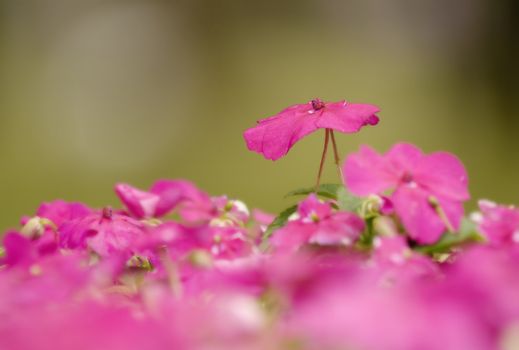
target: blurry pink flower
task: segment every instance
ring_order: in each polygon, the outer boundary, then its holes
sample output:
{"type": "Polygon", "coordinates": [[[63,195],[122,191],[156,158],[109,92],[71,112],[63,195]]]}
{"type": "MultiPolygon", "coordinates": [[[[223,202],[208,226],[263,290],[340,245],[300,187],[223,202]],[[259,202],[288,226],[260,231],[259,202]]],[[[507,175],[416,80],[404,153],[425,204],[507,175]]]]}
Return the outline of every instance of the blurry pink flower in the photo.
{"type": "Polygon", "coordinates": [[[175,260],[177,260],[196,250],[203,250],[207,252],[217,259],[233,259],[239,257],[245,256],[251,253],[253,245],[246,235],[245,229],[238,227],[224,227],[204,225],[193,227],[186,226],[173,222],[167,222],[150,230],[147,235],[143,236],[136,245],[138,250],[156,250],[161,247],[167,246],[170,253],[175,260]]]}
{"type": "Polygon", "coordinates": [[[17,232],[13,231],[8,231],[3,238],[3,245],[5,249],[5,257],[0,260],[0,265],[5,264],[9,266],[22,265],[27,266],[33,263],[38,257],[38,255],[30,239],[17,232]]]}
{"type": "Polygon", "coordinates": [[[311,194],[308,198],[302,201],[299,205],[297,213],[299,217],[296,220],[290,221],[282,228],[274,232],[271,241],[272,245],[278,249],[283,250],[297,250],[300,246],[305,244],[332,245],[343,245],[350,246],[357,239],[364,229],[364,222],[357,215],[347,212],[339,212],[333,213],[331,205],[327,203],[320,202],[315,194],[311,194]]]}
{"type": "Polygon", "coordinates": [[[435,201],[443,211],[451,224],[457,229],[463,215],[463,202],[469,199],[466,170],[461,162],[454,155],[444,152],[438,152],[427,155],[423,154],[421,150],[411,144],[399,143],[384,155],[380,155],[368,146],[363,146],[358,153],[352,154],[347,158],[343,166],[346,186],[356,195],[363,196],[374,194],[379,194],[390,189],[395,189],[389,198],[393,203],[395,211],[401,219],[410,236],[421,243],[434,243],[446,229],[446,224],[430,202],[435,201]]]}
{"type": "Polygon", "coordinates": [[[52,254],[58,249],[58,241],[56,233],[50,229],[45,229],[41,236],[31,238],[21,233],[14,231],[6,232],[3,238],[3,244],[5,251],[5,257],[0,260],[0,265],[5,264],[10,266],[19,265],[29,265],[46,255],[52,254]]]}
{"type": "Polygon", "coordinates": [[[230,199],[224,195],[222,196],[200,198],[184,202],[179,211],[181,218],[186,222],[202,224],[210,223],[215,226],[238,226],[243,225],[250,219],[250,213],[245,203],[238,200],[230,199]]]}
{"type": "Polygon", "coordinates": [[[145,231],[145,226],[138,221],[128,216],[112,212],[111,208],[105,208],[100,212],[94,213],[85,217],[70,221],[63,224],[58,231],[59,235],[60,245],[62,248],[83,250],[84,249],[90,249],[102,257],[107,257],[113,254],[118,253],[130,252],[140,237],[144,235],[145,231]]]}
{"type": "Polygon", "coordinates": [[[68,202],[61,200],[55,200],[55,201],[46,203],[42,203],[38,209],[36,214],[38,217],[45,218],[50,220],[58,227],[65,222],[71,220],[84,217],[92,213],[92,209],[88,208],[88,207],[81,203],[75,202],[68,202]]]}
{"type": "Polygon", "coordinates": [[[120,183],[115,186],[115,192],[126,207],[131,215],[139,219],[148,218],[158,218],[164,216],[174,209],[181,203],[185,201],[205,201],[209,200],[209,196],[200,190],[191,182],[184,180],[159,180],[152,185],[149,191],[143,191],[124,183],[120,183]]]}
{"type": "Polygon", "coordinates": [[[382,274],[384,279],[391,282],[400,281],[413,281],[420,277],[429,277],[439,275],[439,268],[432,260],[425,256],[411,250],[404,237],[400,235],[394,236],[377,236],[374,240],[373,244],[374,248],[373,255],[373,261],[382,274]]]}
{"type": "Polygon", "coordinates": [[[496,244],[519,243],[519,209],[511,206],[503,206],[487,200],[482,200],[478,202],[481,213],[481,216],[476,220],[479,226],[480,231],[482,231],[492,244],[496,244]]]}
{"type": "Polygon", "coordinates": [[[245,131],[244,136],[248,149],[261,154],[268,159],[275,160],[285,155],[296,142],[302,138],[320,128],[331,129],[346,133],[357,133],[364,125],[376,125],[380,119],[375,114],[380,111],[377,106],[366,104],[355,104],[344,101],[336,102],[324,102],[319,99],[315,99],[305,104],[297,104],[285,109],[274,116],[258,121],[256,126],[245,131]]]}

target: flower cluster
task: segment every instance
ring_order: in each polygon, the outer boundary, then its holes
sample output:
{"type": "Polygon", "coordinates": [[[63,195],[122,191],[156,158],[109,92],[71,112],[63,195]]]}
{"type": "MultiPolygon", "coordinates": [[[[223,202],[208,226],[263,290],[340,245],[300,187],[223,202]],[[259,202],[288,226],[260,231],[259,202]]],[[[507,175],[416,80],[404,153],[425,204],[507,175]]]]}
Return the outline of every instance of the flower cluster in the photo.
{"type": "MultiPolygon", "coordinates": [[[[0,349],[19,350],[111,349],[116,350],[147,349],[273,349],[328,350],[335,349],[400,350],[471,349],[475,350],[516,349],[519,343],[519,209],[480,200],[479,211],[465,216],[463,205],[469,198],[466,168],[455,156],[444,152],[425,154],[414,145],[398,143],[383,155],[364,145],[341,162],[342,184],[322,184],[290,193],[301,200],[276,216],[257,209],[250,211],[243,202],[223,196],[211,196],[187,180],[158,180],[146,191],[127,184],[116,184],[115,192],[122,204],[119,208],[92,208],[85,204],[59,200],[41,204],[34,214],[21,219],[20,227],[4,233],[0,254],[0,349]]],[[[319,128],[325,128],[326,142],[334,131],[353,132],[378,122],[378,108],[368,105],[316,101],[292,107],[244,132],[248,147],[272,160],[283,156],[298,139],[319,128]]]]}

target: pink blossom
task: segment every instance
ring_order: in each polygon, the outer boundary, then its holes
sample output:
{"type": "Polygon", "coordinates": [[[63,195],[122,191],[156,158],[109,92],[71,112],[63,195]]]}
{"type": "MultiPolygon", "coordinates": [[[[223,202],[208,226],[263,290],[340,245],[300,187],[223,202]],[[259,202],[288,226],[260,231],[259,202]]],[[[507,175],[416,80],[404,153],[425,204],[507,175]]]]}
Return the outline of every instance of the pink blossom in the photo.
{"type": "Polygon", "coordinates": [[[110,208],[105,208],[100,212],[96,212],[88,216],[67,222],[62,225],[58,231],[59,235],[60,245],[62,248],[83,250],[90,249],[102,257],[107,257],[115,253],[119,253],[130,252],[140,237],[144,235],[145,231],[145,226],[140,222],[128,216],[117,213],[113,213],[110,208]]]}
{"type": "Polygon", "coordinates": [[[26,237],[15,231],[10,231],[4,234],[3,240],[3,244],[5,249],[5,258],[0,262],[9,266],[22,265],[27,266],[31,264],[38,258],[38,254],[32,243],[30,239],[26,237]]]}
{"type": "Polygon", "coordinates": [[[245,229],[238,227],[226,227],[203,225],[192,227],[186,226],[172,222],[169,222],[152,229],[144,238],[145,246],[148,249],[167,245],[170,252],[176,258],[182,257],[195,250],[200,249],[207,251],[216,258],[230,259],[248,255],[252,250],[253,243],[248,238],[245,229]]]}
{"type": "Polygon", "coordinates": [[[31,239],[15,231],[11,231],[6,233],[3,239],[3,244],[6,251],[6,256],[2,262],[10,266],[19,265],[23,265],[27,266],[38,260],[43,256],[55,253],[58,247],[58,243],[57,234],[53,231],[49,229],[44,231],[44,233],[39,237],[31,239]]]}
{"type": "Polygon", "coordinates": [[[124,183],[120,183],[115,186],[115,191],[131,215],[139,219],[146,218],[158,218],[164,216],[177,207],[181,203],[187,201],[205,202],[209,200],[209,196],[200,190],[191,182],[184,180],[158,180],[152,186],[149,191],[143,191],[124,183]]]}
{"type": "Polygon", "coordinates": [[[485,200],[481,200],[479,203],[481,214],[477,221],[479,225],[479,229],[484,233],[491,243],[496,244],[500,244],[519,243],[519,209],[512,206],[497,205],[496,203],[485,200]]]}
{"type": "Polygon", "coordinates": [[[246,205],[242,201],[231,199],[224,195],[225,196],[220,196],[201,198],[194,200],[184,202],[181,206],[179,210],[180,217],[185,221],[190,223],[203,224],[211,223],[214,226],[243,226],[250,218],[250,213],[246,205]]]}
{"type": "Polygon", "coordinates": [[[374,249],[372,259],[376,266],[382,274],[382,280],[393,282],[397,281],[408,282],[412,282],[421,277],[430,277],[439,276],[439,269],[437,265],[427,257],[413,251],[408,245],[404,237],[399,234],[394,236],[381,236],[375,237],[373,245],[374,249]]]}
{"type": "Polygon", "coordinates": [[[297,141],[320,128],[331,129],[346,133],[357,133],[364,125],[376,125],[380,119],[375,114],[380,111],[377,106],[366,104],[355,104],[344,101],[336,102],[325,102],[315,99],[307,103],[294,105],[285,109],[274,116],[258,121],[256,126],[245,131],[244,136],[248,149],[255,152],[263,154],[266,159],[275,160],[285,155],[297,141]]]}
{"type": "Polygon", "coordinates": [[[364,229],[364,222],[357,215],[347,212],[332,212],[331,204],[320,202],[315,194],[311,194],[310,196],[299,204],[297,213],[299,217],[295,220],[290,221],[282,228],[274,232],[271,241],[272,245],[278,249],[285,250],[296,250],[302,245],[306,244],[331,245],[341,245],[350,246],[357,239],[364,229]]]}
{"type": "Polygon", "coordinates": [[[92,213],[93,210],[81,203],[75,202],[68,202],[61,200],[57,200],[47,203],[42,203],[38,209],[36,214],[38,217],[45,218],[50,220],[58,227],[65,222],[71,220],[84,217],[92,213]]]}
{"type": "Polygon", "coordinates": [[[380,194],[388,190],[394,190],[389,198],[393,203],[395,211],[401,219],[410,236],[421,243],[431,243],[437,241],[447,227],[446,223],[437,212],[441,209],[454,229],[458,229],[463,213],[463,202],[469,199],[467,184],[467,176],[464,166],[454,155],[444,152],[438,152],[427,155],[423,154],[421,150],[411,144],[399,143],[384,155],[380,155],[367,146],[363,146],[358,153],[348,156],[343,166],[346,186],[355,194],[361,196],[372,194],[380,194]],[[433,203],[437,205],[435,209],[433,203]]]}
{"type": "MultiPolygon", "coordinates": [[[[446,349],[450,350],[465,349],[489,350],[498,348],[492,342],[489,331],[465,305],[458,305],[456,299],[433,299],[420,284],[413,284],[409,287],[390,287],[377,285],[368,280],[358,278],[350,283],[344,283],[338,275],[335,281],[317,286],[313,296],[293,310],[288,321],[288,326],[294,336],[299,336],[302,342],[310,349],[358,349],[381,350],[407,350],[422,349],[427,350],[446,349]]],[[[434,288],[433,295],[439,292],[436,286],[428,286],[434,288]]]]}

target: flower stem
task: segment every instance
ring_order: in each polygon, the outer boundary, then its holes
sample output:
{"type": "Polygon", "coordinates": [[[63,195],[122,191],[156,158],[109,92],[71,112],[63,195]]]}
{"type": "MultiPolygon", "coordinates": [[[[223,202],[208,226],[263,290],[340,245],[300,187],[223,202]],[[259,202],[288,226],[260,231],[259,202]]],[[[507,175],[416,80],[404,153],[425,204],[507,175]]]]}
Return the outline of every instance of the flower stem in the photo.
{"type": "Polygon", "coordinates": [[[343,173],[342,173],[340,157],[338,151],[337,145],[335,140],[334,131],[330,129],[328,129],[331,137],[333,147],[335,163],[337,167],[338,172],[340,179],[340,181],[343,181],[343,173]]]}
{"type": "Polygon", "coordinates": [[[321,177],[323,170],[325,160],[328,147],[329,139],[329,129],[325,129],[325,134],[324,145],[321,159],[318,173],[315,187],[315,191],[317,194],[320,183],[321,177]]]}
{"type": "Polygon", "coordinates": [[[432,195],[429,199],[429,202],[442,222],[443,222],[449,233],[455,233],[456,231],[453,226],[442,207],[438,200],[434,197],[432,195]]]}
{"type": "Polygon", "coordinates": [[[175,297],[179,297],[181,294],[181,284],[178,273],[177,268],[171,259],[169,255],[167,247],[159,247],[159,258],[161,262],[166,273],[168,279],[169,285],[175,297]]]}

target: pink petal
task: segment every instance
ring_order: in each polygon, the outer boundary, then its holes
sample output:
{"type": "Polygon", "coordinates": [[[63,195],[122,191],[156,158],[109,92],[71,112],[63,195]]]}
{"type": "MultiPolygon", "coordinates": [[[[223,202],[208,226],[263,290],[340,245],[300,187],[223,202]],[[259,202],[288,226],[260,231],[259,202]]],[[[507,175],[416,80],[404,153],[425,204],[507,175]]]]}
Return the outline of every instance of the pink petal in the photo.
{"type": "Polygon", "coordinates": [[[307,220],[311,221],[314,219],[319,219],[321,220],[331,215],[332,209],[330,203],[324,203],[320,201],[314,193],[312,193],[304,200],[299,203],[298,208],[298,212],[302,220],[307,220]]]}
{"type": "Polygon", "coordinates": [[[73,202],[68,202],[61,200],[57,200],[47,203],[42,203],[38,209],[36,215],[40,217],[49,219],[57,226],[59,226],[66,221],[86,216],[92,213],[91,209],[81,203],[73,202]]]}
{"type": "Polygon", "coordinates": [[[317,244],[326,246],[327,245],[342,245],[351,246],[358,238],[364,230],[365,226],[364,221],[355,214],[347,212],[337,212],[332,216],[318,223],[315,230],[309,238],[309,243],[317,244]]]}
{"type": "Polygon", "coordinates": [[[410,237],[423,244],[428,244],[436,242],[441,236],[445,230],[445,226],[429,202],[429,195],[424,191],[418,188],[412,188],[409,186],[400,186],[394,193],[391,198],[394,204],[396,212],[400,218],[410,237]]]}
{"type": "Polygon", "coordinates": [[[127,184],[122,183],[115,185],[115,192],[126,207],[131,215],[139,219],[146,218],[150,218],[155,216],[156,209],[160,199],[158,195],[148,192],[142,191],[127,184]]]}
{"type": "Polygon", "coordinates": [[[468,190],[468,178],[467,173],[461,161],[455,156],[449,153],[443,152],[437,152],[426,156],[421,159],[416,166],[414,174],[416,181],[430,189],[434,193],[439,196],[444,196],[456,200],[464,201],[470,198],[468,190]]]}
{"type": "Polygon", "coordinates": [[[386,153],[385,157],[387,164],[389,170],[396,174],[400,174],[399,176],[407,172],[413,174],[416,166],[419,161],[421,161],[424,156],[421,150],[417,147],[411,144],[405,143],[397,143],[386,153]]]}
{"type": "Polygon", "coordinates": [[[359,152],[351,154],[347,157],[343,165],[344,182],[347,188],[353,193],[359,196],[364,196],[379,193],[397,184],[399,179],[386,169],[383,157],[377,153],[373,149],[368,146],[361,146],[359,152]]]}
{"type": "Polygon", "coordinates": [[[155,216],[158,217],[165,215],[172,210],[179,204],[184,201],[206,202],[210,202],[210,197],[202,191],[197,188],[193,183],[183,180],[159,180],[151,187],[150,192],[161,197],[156,207],[155,216]]]}
{"type": "Polygon", "coordinates": [[[509,206],[497,205],[496,203],[485,200],[481,200],[478,202],[482,216],[480,220],[477,222],[480,230],[485,234],[491,243],[496,244],[509,244],[512,242],[517,243],[517,236],[519,232],[519,209],[509,206]]]}
{"type": "Polygon", "coordinates": [[[381,110],[376,106],[367,104],[354,104],[343,101],[341,102],[327,104],[322,115],[322,117],[317,120],[317,126],[321,128],[327,128],[346,133],[353,133],[359,131],[364,125],[376,125],[380,119],[374,114],[381,110]]]}
{"type": "Polygon", "coordinates": [[[316,121],[321,112],[314,112],[306,103],[297,108],[293,107],[274,117],[259,122],[256,127],[249,129],[244,132],[244,136],[248,149],[264,155],[266,159],[276,160],[285,155],[296,142],[305,136],[317,130],[316,121]]]}
{"type": "Polygon", "coordinates": [[[279,230],[275,231],[273,235],[270,240],[273,247],[279,252],[288,252],[295,251],[308,242],[308,239],[311,235],[316,229],[316,224],[309,224],[303,223],[299,221],[291,221],[279,230]]]}

